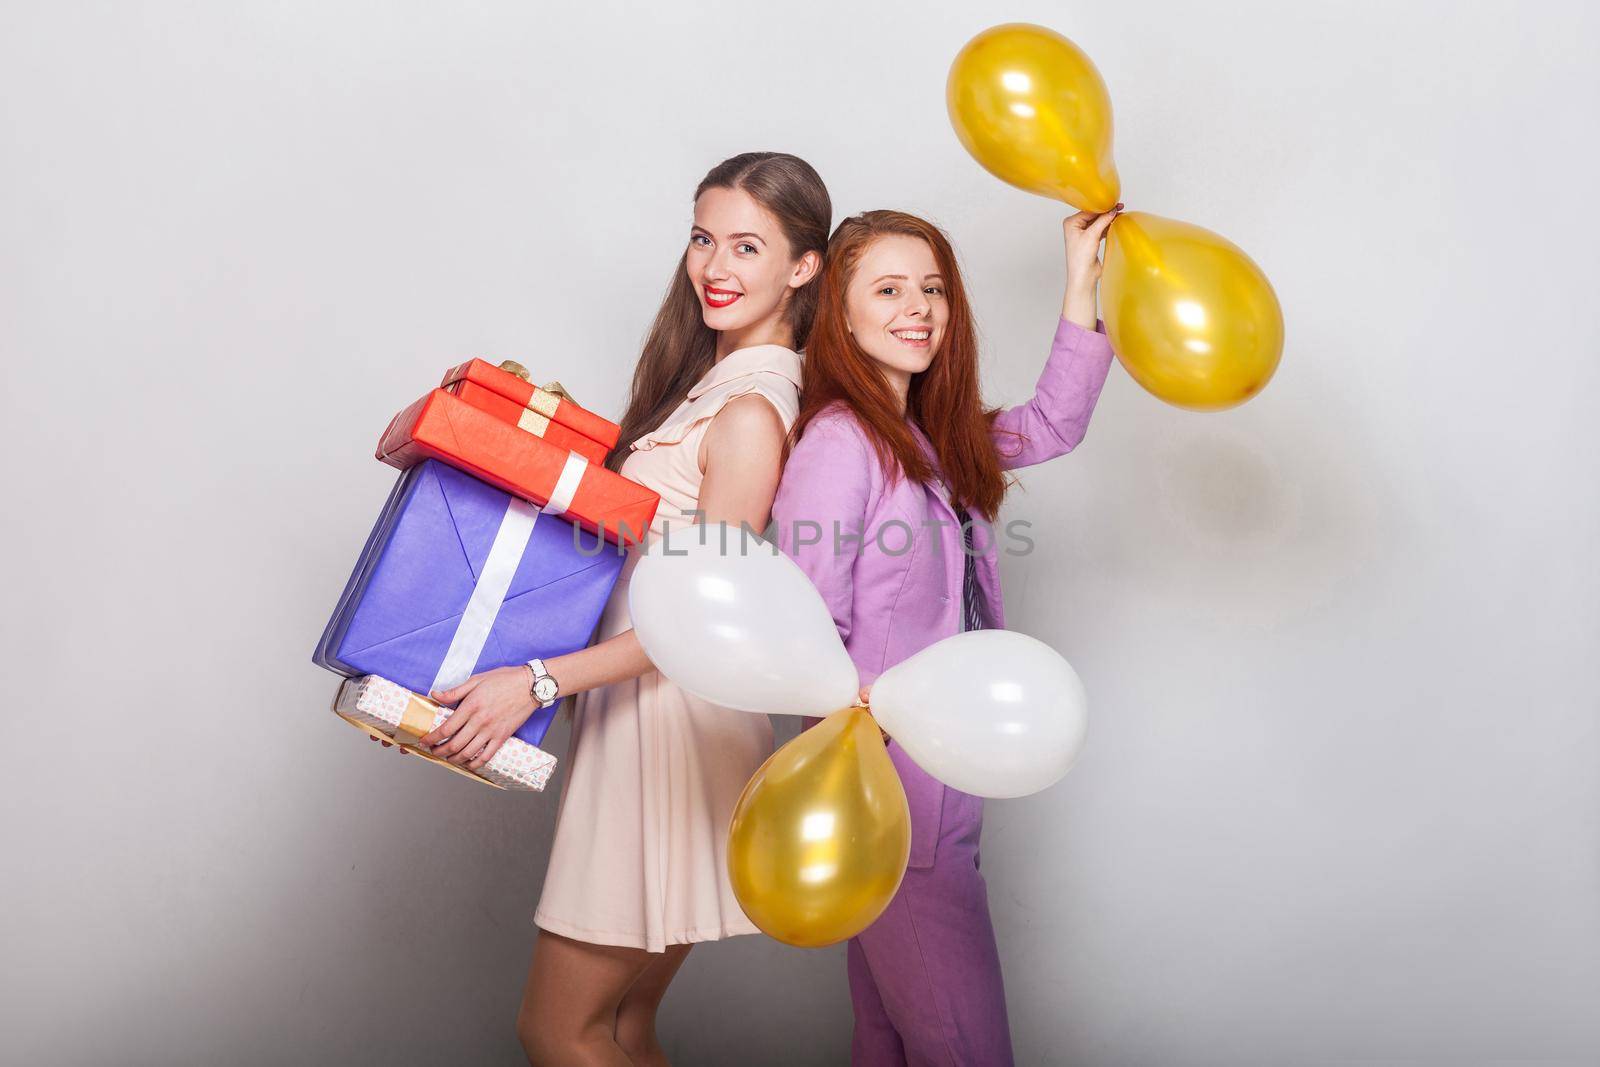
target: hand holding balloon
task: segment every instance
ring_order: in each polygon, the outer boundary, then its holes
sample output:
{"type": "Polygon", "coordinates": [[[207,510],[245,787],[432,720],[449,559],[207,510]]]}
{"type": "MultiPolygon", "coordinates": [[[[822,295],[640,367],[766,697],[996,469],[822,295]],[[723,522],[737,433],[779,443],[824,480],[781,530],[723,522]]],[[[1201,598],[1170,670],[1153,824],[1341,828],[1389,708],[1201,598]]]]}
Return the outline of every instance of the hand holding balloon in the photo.
{"type": "MultiPolygon", "coordinates": [[[[1066,221],[1097,246],[1103,234],[1106,244],[1101,304],[1107,333],[1120,361],[1142,387],[1167,402],[1193,410],[1217,410],[1247,401],[1264,387],[1280,361],[1284,330],[1281,308],[1266,275],[1243,251],[1217,234],[1180,222],[1138,212],[1125,215],[1080,214],[1066,221]]],[[[964,147],[985,169],[1014,186],[1073,205],[1086,214],[1119,211],[1120,179],[1112,159],[1112,108],[1104,81],[1086,53],[1068,38],[1039,25],[1009,24],[988,28],[970,40],[951,63],[945,97],[952,126],[964,147]]],[[[1096,328],[1093,278],[1102,275],[1095,253],[1076,246],[1068,230],[1068,290],[1062,316],[1088,329],[1096,328]]]]}
{"type": "Polygon", "coordinates": [[[1113,210],[1098,214],[1084,210],[1063,220],[1066,261],[1066,291],[1063,303],[1062,317],[1088,330],[1096,330],[1097,310],[1096,293],[1102,270],[1099,248],[1108,228],[1118,215],[1123,205],[1119,202],[1113,210]]]}

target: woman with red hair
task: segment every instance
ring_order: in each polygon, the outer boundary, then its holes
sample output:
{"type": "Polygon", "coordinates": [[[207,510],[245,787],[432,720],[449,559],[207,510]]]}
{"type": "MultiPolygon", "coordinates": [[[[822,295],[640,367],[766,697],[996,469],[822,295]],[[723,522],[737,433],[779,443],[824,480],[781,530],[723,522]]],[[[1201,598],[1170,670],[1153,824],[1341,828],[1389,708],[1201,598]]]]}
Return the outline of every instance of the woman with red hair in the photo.
{"type": "MultiPolygon", "coordinates": [[[[802,405],[772,513],[781,546],[817,584],[865,684],[929,644],[969,629],[1004,627],[994,525],[1006,487],[1006,471],[1067,454],[1082,440],[1114,355],[1095,315],[1100,241],[1115,212],[1081,213],[1065,220],[1066,296],[1054,343],[1032,399],[1016,408],[985,409],[980,396],[974,323],[950,243],[936,226],[903,212],[873,211],[844,220],[829,242],[814,326],[806,351],[802,405]]],[[[911,803],[911,857],[901,888],[882,916],[848,945],[848,971],[855,1015],[854,1064],[1011,1064],[1012,1055],[1000,964],[977,858],[983,801],[939,784],[890,743],[890,751],[911,803]]]]}

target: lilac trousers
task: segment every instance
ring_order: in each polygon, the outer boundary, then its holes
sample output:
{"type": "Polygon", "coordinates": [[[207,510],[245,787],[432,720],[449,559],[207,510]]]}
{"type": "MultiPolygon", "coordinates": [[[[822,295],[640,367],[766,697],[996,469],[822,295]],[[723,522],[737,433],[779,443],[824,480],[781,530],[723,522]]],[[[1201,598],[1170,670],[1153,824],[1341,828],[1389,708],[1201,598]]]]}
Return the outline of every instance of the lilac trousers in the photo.
{"type": "Polygon", "coordinates": [[[899,890],[879,920],[848,943],[848,972],[855,1017],[851,1063],[857,1067],[980,1065],[984,1067],[1011,1067],[1013,1060],[1001,968],[978,859],[983,799],[944,788],[932,865],[909,867],[899,890]]]}

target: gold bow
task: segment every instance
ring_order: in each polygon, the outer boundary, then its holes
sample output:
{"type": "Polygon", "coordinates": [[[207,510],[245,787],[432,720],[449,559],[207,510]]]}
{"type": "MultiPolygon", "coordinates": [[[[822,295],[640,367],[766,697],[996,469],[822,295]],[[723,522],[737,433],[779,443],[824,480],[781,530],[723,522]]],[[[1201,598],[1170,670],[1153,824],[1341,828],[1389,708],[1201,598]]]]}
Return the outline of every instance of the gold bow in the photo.
{"type": "MultiPolygon", "coordinates": [[[[523,365],[513,360],[504,360],[499,364],[499,368],[512,374],[531,384],[531,374],[523,365]]],[[[556,397],[576,402],[569,392],[558,382],[553,381],[538,388],[556,397]]]]}

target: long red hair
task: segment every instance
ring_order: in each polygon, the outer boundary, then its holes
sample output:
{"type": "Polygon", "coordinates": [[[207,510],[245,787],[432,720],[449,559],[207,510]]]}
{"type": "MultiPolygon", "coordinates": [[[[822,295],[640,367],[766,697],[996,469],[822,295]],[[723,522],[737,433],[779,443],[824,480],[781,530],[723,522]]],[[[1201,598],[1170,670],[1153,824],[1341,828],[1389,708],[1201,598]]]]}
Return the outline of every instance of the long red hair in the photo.
{"type": "Polygon", "coordinates": [[[958,506],[972,509],[991,522],[996,516],[1007,485],[989,429],[998,409],[985,409],[980,395],[975,327],[951,243],[938,227],[918,217],[898,211],[874,210],[845,219],[829,240],[824,268],[818,283],[818,305],[805,356],[801,410],[790,437],[797,442],[811,420],[831,404],[843,403],[864,428],[890,478],[930,481],[934,471],[906,422],[908,416],[929,438],[943,478],[958,506]],[[875,240],[892,235],[916,237],[929,244],[944,280],[949,319],[942,344],[927,370],[912,377],[904,417],[885,377],[870,356],[861,349],[847,327],[846,291],[866,250],[875,240]]]}

